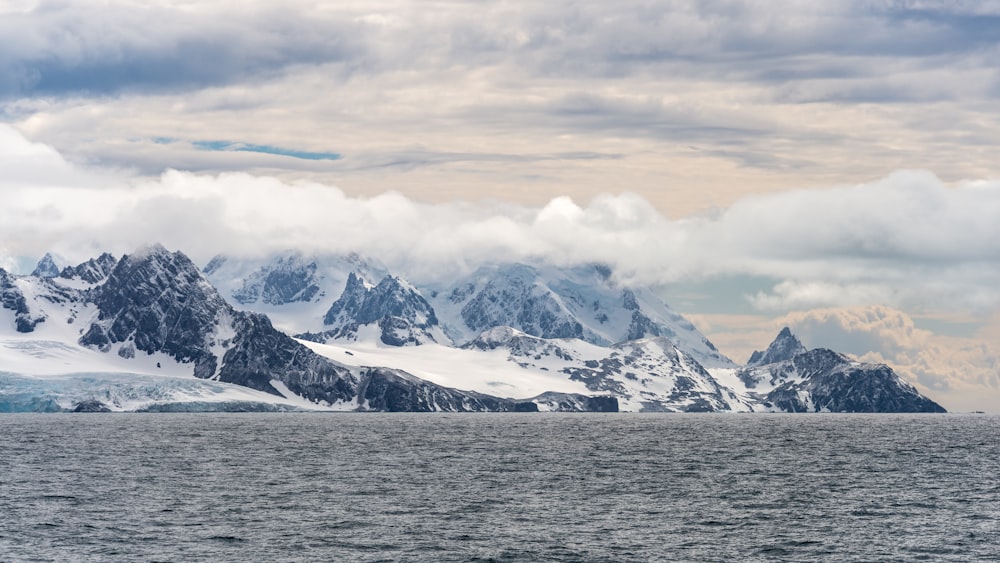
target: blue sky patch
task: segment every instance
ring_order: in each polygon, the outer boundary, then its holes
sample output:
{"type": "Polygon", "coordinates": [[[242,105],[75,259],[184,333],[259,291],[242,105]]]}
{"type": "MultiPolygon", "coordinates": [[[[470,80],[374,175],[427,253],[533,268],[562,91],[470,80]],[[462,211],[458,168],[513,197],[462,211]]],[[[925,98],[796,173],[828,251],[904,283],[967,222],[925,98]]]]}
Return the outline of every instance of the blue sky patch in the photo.
{"type": "MultiPolygon", "coordinates": [[[[339,160],[343,157],[340,153],[326,152],[315,152],[303,151],[268,145],[264,145],[218,140],[191,141],[192,146],[198,150],[206,151],[237,152],[251,152],[275,155],[307,160],[339,160]]],[[[157,144],[170,144],[178,140],[167,137],[155,137],[151,140],[157,144]]]]}

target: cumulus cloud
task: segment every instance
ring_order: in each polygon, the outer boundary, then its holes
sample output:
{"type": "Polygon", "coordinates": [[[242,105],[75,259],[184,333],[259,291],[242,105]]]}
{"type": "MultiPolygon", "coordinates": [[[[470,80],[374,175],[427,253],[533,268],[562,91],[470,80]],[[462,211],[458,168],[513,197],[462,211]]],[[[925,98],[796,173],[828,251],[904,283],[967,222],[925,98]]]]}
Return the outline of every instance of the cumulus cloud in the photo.
{"type": "Polygon", "coordinates": [[[352,197],[333,186],[316,183],[293,183],[241,173],[206,175],[171,171],[151,181],[115,180],[97,184],[102,175],[69,164],[56,152],[0,127],[0,161],[13,179],[0,180],[0,234],[7,256],[38,256],[51,249],[82,260],[99,250],[126,252],[143,243],[157,241],[206,262],[215,253],[258,256],[295,248],[308,252],[359,252],[376,256],[416,277],[450,276],[488,261],[535,260],[567,265],[600,261],[614,266],[623,281],[653,285],[731,275],[748,275],[777,280],[772,289],[747,296],[760,309],[777,311],[825,306],[880,304],[921,308],[949,306],[965,310],[989,310],[1000,305],[1000,222],[1000,182],[969,182],[950,188],[928,172],[904,172],[861,186],[795,191],[745,199],[712,215],[670,220],[638,194],[601,195],[584,204],[563,196],[536,207],[477,200],[433,204],[416,201],[395,191],[372,197],[352,197]],[[59,173],[52,179],[41,172],[50,167],[59,173]]]}

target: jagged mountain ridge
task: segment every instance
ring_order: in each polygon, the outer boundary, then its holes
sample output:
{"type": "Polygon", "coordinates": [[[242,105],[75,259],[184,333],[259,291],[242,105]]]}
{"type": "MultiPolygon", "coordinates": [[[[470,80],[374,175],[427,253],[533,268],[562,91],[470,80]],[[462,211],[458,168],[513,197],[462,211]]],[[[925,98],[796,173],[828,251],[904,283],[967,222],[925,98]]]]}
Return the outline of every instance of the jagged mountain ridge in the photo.
{"type": "MultiPolygon", "coordinates": [[[[654,394],[655,398],[642,404],[646,410],[688,410],[698,408],[709,410],[796,410],[801,406],[785,400],[780,408],[756,391],[746,389],[740,380],[724,377],[731,387],[720,384],[711,373],[727,375],[737,366],[723,355],[688,321],[674,312],[648,289],[619,287],[615,284],[610,269],[597,265],[566,269],[522,264],[483,266],[474,273],[449,283],[419,287],[410,297],[416,310],[429,303],[444,332],[455,343],[473,343],[480,335],[498,327],[510,327],[543,340],[574,338],[605,347],[645,339],[665,338],[673,348],[680,348],[702,372],[708,366],[707,380],[701,375],[699,391],[712,399],[695,406],[680,399],[685,396],[682,387],[689,384],[686,376],[679,379],[680,386],[654,394]]],[[[791,359],[807,350],[786,327],[764,352],[755,352],[747,366],[760,367],[791,359]]],[[[305,338],[319,342],[358,339],[358,319],[371,324],[371,319],[343,314],[346,309],[335,304],[325,320],[350,329],[302,334],[305,338]]],[[[341,300],[371,284],[358,279],[341,294],[341,300]]],[[[400,344],[402,339],[380,338],[382,327],[373,327],[367,338],[375,337],[385,344],[400,344]]],[[[636,393],[622,393],[618,396],[627,404],[636,393]]],[[[626,388],[611,384],[612,379],[603,379],[608,390],[626,388]]],[[[587,373],[587,368],[561,366],[580,374],[587,373]]],[[[413,320],[399,324],[402,329],[412,331],[413,320]]],[[[841,405],[825,400],[830,410],[841,405]]],[[[662,360],[646,361],[647,365],[661,364],[662,360]]],[[[510,360],[522,364],[512,353],[510,360]]],[[[881,385],[892,387],[887,379],[881,385]]]]}
{"type": "Polygon", "coordinates": [[[293,251],[259,259],[246,259],[219,255],[212,258],[203,270],[203,274],[236,309],[266,313],[274,324],[290,334],[325,331],[327,327],[323,323],[324,316],[334,301],[343,293],[350,273],[372,286],[389,273],[386,267],[377,261],[354,254],[306,255],[293,251]]]}
{"type": "Polygon", "coordinates": [[[883,364],[871,364],[855,361],[842,354],[823,348],[808,350],[785,327],[764,353],[755,352],[747,366],[736,373],[745,386],[747,394],[760,400],[764,405],[786,412],[946,412],[944,408],[919,393],[915,387],[904,381],[889,367],[883,364]]]}
{"type": "Polygon", "coordinates": [[[601,346],[647,337],[664,336],[704,365],[715,367],[736,367],[695,326],[674,311],[648,288],[631,288],[618,285],[608,267],[597,265],[562,268],[521,264],[483,266],[472,274],[445,286],[430,286],[422,289],[437,313],[445,330],[455,342],[467,342],[483,331],[496,326],[509,326],[540,338],[577,338],[601,346]]]}
{"type": "Polygon", "coordinates": [[[354,255],[305,257],[293,254],[292,258],[278,257],[262,262],[215,257],[205,269],[206,275],[235,307],[268,313],[286,331],[320,341],[332,339],[354,340],[361,327],[377,325],[385,315],[396,317],[374,330],[389,340],[410,344],[431,341],[460,345],[477,337],[483,331],[496,326],[509,326],[541,338],[578,338],[602,346],[645,337],[664,336],[708,367],[736,367],[695,326],[674,311],[649,289],[618,286],[609,268],[595,264],[570,268],[516,264],[487,265],[464,277],[442,284],[411,284],[403,274],[391,273],[379,261],[354,255]],[[293,302],[276,305],[261,302],[249,303],[244,299],[246,287],[256,287],[274,271],[287,272],[289,263],[313,263],[322,274],[322,287],[310,304],[293,302]],[[364,300],[369,287],[377,287],[388,278],[397,280],[393,293],[408,312],[400,315],[382,306],[377,319],[372,317],[373,308],[353,305],[354,316],[341,314],[351,299],[364,300]],[[437,323],[425,322],[433,316],[437,323]]]}
{"type": "Polygon", "coordinates": [[[97,258],[93,258],[76,266],[67,266],[63,268],[59,274],[60,278],[72,280],[73,279],[78,279],[86,283],[95,284],[104,280],[118,263],[118,259],[109,253],[103,253],[97,258]]]}
{"type": "MultiPolygon", "coordinates": [[[[885,367],[860,364],[842,357],[824,370],[788,369],[823,353],[806,350],[787,328],[746,368],[703,366],[700,359],[715,349],[688,322],[656,301],[646,290],[616,287],[608,271],[592,266],[554,273],[526,265],[482,271],[442,288],[417,288],[389,273],[376,285],[348,271],[343,292],[326,311],[335,323],[365,321],[354,328],[350,348],[303,346],[275,328],[264,314],[233,308],[184,255],[155,247],[124,257],[105,275],[109,258],[94,259],[53,278],[12,276],[0,270],[0,291],[13,328],[29,334],[40,325],[44,331],[79,319],[80,334],[69,341],[130,362],[161,356],[196,376],[319,405],[349,405],[353,408],[439,410],[608,409],[609,400],[628,410],[667,411],[940,410],[885,367]],[[459,330],[471,331],[464,317],[481,318],[508,319],[543,333],[575,322],[568,335],[591,334],[591,338],[543,338],[511,327],[493,326],[469,339],[457,361],[417,364],[387,353],[406,340],[383,339],[384,320],[403,320],[396,328],[410,330],[417,324],[439,329],[447,322],[464,323],[459,330]],[[507,366],[484,378],[477,375],[488,357],[507,366]],[[550,381],[551,387],[516,384],[516,380],[550,381]],[[446,302],[440,325],[433,304],[446,302]],[[621,332],[627,339],[608,345],[608,336],[621,332]],[[367,351],[364,362],[355,361],[353,351],[367,351]]],[[[447,337],[425,340],[430,355],[441,355],[450,348],[447,337]]],[[[258,302],[263,307],[298,307],[302,301],[277,305],[258,302]]],[[[312,312],[325,304],[315,299],[307,304],[312,312]]],[[[219,273],[226,261],[214,261],[212,272],[219,273]]]]}
{"type": "MultiPolygon", "coordinates": [[[[236,310],[227,303],[185,255],[154,245],[120,259],[104,281],[84,287],[62,286],[57,278],[26,277],[18,280],[3,271],[1,280],[15,313],[34,314],[21,288],[30,287],[46,289],[42,299],[33,298],[35,306],[63,317],[71,325],[78,310],[86,310],[79,337],[70,342],[63,327],[62,342],[18,339],[15,347],[34,351],[57,343],[61,350],[87,349],[128,362],[144,356],[157,356],[156,369],[169,362],[175,371],[187,366],[192,377],[237,385],[281,397],[302,399],[320,407],[340,405],[342,409],[409,410],[538,410],[536,403],[453,389],[426,382],[398,370],[389,370],[376,366],[360,369],[344,366],[316,354],[273,326],[264,314],[236,310]]],[[[34,325],[20,332],[33,333],[34,325]]]]}
{"type": "Polygon", "coordinates": [[[364,327],[377,326],[380,342],[392,346],[417,345],[429,342],[449,343],[448,339],[440,329],[433,309],[414,287],[396,276],[386,275],[376,286],[371,286],[353,272],[348,277],[344,291],[324,315],[323,322],[327,329],[320,333],[305,333],[300,337],[319,342],[334,340],[356,340],[364,327]]]}

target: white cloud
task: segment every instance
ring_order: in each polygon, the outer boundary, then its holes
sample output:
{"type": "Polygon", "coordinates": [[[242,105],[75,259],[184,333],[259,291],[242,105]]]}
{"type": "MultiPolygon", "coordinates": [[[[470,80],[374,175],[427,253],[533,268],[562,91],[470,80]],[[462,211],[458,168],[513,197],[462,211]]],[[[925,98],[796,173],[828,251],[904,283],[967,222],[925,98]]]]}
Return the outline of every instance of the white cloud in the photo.
{"type": "Polygon", "coordinates": [[[51,249],[82,260],[98,250],[126,252],[142,243],[157,241],[206,262],[214,253],[263,254],[295,248],[307,251],[360,252],[375,255],[417,277],[448,276],[486,261],[539,259],[562,264],[598,262],[614,265],[622,279],[647,285],[735,274],[779,280],[771,290],[748,296],[756,307],[770,311],[851,305],[884,304],[912,309],[950,307],[966,310],[988,310],[1000,306],[1000,238],[1000,182],[968,182],[949,188],[929,173],[907,171],[867,185],[795,191],[748,198],[714,214],[671,221],[638,194],[601,195],[584,204],[563,196],[537,207],[482,201],[423,203],[393,191],[373,197],[354,197],[331,185],[292,182],[240,173],[204,176],[175,170],[147,182],[115,178],[68,164],[55,152],[0,126],[0,159],[15,180],[0,182],[0,233],[9,255],[38,256],[51,249]]]}

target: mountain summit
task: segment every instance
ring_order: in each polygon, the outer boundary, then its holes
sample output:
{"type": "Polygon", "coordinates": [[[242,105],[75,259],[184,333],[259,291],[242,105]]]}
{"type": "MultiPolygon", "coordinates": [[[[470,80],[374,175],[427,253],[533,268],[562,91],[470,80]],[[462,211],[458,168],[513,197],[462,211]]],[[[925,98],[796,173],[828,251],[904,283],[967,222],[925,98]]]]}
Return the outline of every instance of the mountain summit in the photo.
{"type": "Polygon", "coordinates": [[[807,350],[797,337],[793,335],[789,328],[785,326],[764,352],[754,351],[750,357],[747,366],[752,367],[770,364],[791,359],[807,350]]]}

